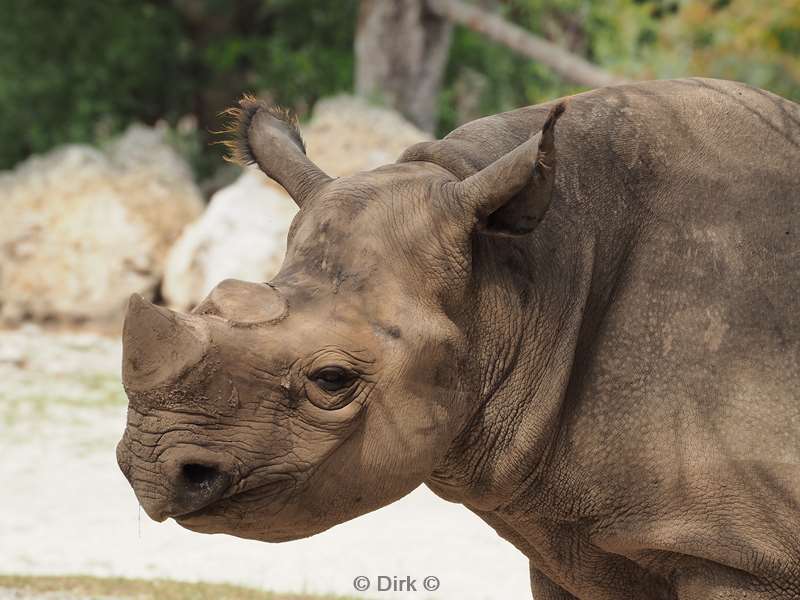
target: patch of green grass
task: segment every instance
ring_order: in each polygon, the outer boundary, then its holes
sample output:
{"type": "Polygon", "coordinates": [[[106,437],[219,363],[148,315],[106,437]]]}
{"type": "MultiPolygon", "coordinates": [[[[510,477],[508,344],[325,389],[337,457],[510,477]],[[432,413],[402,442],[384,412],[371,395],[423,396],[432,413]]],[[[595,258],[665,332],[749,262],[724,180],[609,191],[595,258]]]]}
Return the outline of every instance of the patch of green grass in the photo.
{"type": "Polygon", "coordinates": [[[118,578],[104,578],[85,576],[34,576],[0,575],[0,588],[9,588],[37,593],[54,592],[64,592],[91,597],[100,596],[113,596],[143,600],[355,600],[354,598],[326,595],[320,596],[288,594],[280,594],[249,588],[225,584],[191,583],[169,580],[149,580],[118,578]]]}
{"type": "Polygon", "coordinates": [[[94,401],[92,404],[109,406],[126,404],[127,400],[119,376],[102,373],[78,374],[76,380],[92,393],[92,397],[94,401]]]}
{"type": "Polygon", "coordinates": [[[103,373],[75,374],[52,376],[45,380],[41,375],[28,374],[15,381],[12,393],[7,393],[0,407],[0,421],[9,424],[17,423],[25,414],[36,420],[46,417],[51,407],[62,407],[84,409],[111,408],[125,406],[127,399],[118,377],[103,373]]]}

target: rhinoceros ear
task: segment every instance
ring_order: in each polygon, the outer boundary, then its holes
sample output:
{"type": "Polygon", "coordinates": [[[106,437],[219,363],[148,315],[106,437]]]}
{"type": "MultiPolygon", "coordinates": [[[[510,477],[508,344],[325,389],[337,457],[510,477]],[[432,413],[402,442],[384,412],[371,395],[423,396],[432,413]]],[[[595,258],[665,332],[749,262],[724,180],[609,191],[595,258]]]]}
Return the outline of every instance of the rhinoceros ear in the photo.
{"type": "Polygon", "coordinates": [[[300,135],[296,119],[286,110],[272,106],[246,94],[239,102],[239,107],[231,108],[222,113],[232,118],[224,133],[234,134],[234,139],[222,142],[231,151],[228,160],[244,165],[257,164],[262,171],[282,185],[299,206],[318,193],[331,179],[306,156],[304,143],[300,135]]]}
{"type": "Polygon", "coordinates": [[[488,235],[513,236],[531,233],[542,219],[550,204],[554,185],[556,167],[555,124],[566,109],[566,103],[562,101],[555,105],[548,116],[541,131],[511,151],[477,173],[456,184],[456,196],[475,211],[480,232],[488,235]]]}

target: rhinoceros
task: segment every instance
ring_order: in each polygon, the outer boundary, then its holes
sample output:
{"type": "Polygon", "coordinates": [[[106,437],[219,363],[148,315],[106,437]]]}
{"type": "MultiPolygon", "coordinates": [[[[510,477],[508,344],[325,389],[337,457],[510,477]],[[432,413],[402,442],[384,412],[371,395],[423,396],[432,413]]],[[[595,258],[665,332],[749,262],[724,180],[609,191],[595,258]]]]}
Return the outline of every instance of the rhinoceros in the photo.
{"type": "Polygon", "coordinates": [[[224,280],[190,314],[180,314],[133,296],[124,325],[123,381],[129,400],[127,427],[118,448],[118,462],[147,514],[158,522],[171,517],[187,529],[276,542],[312,535],[397,500],[423,483],[445,500],[463,504],[529,557],[532,591],[537,600],[756,600],[800,598],[800,106],[767,92],[735,82],[697,78],[618,85],[480,119],[439,140],[413,145],[393,164],[346,177],[330,178],[307,158],[296,122],[284,112],[248,96],[235,109],[234,155],[278,181],[301,207],[291,227],[283,267],[270,283],[224,280]]]}

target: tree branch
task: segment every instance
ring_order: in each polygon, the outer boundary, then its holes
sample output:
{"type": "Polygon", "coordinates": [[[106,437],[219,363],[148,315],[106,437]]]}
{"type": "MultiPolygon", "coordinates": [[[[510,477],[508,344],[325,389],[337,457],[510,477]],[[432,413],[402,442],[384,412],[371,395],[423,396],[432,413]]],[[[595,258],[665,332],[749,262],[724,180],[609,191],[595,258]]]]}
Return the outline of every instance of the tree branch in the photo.
{"type": "Polygon", "coordinates": [[[487,11],[468,4],[460,0],[427,0],[429,10],[443,18],[464,26],[514,50],[547,66],[565,79],[574,83],[591,87],[599,87],[621,83],[626,81],[605,71],[582,58],[487,11]]]}

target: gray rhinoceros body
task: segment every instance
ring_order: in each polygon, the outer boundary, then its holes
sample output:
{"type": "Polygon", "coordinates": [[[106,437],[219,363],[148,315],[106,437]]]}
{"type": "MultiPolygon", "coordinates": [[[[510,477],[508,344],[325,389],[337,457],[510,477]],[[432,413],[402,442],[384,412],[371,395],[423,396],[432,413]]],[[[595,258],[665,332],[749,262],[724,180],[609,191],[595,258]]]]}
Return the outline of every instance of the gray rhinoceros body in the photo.
{"type": "MultiPolygon", "coordinates": [[[[242,525],[247,485],[195,499],[178,479],[160,489],[145,473],[155,457],[131,450],[143,427],[155,434],[174,427],[188,372],[206,350],[182,361],[176,375],[153,377],[136,372],[143,355],[140,332],[160,327],[137,306],[126,328],[126,382],[133,407],[119,459],[149,514],[176,517],[211,504],[181,524],[200,531],[221,531],[273,541],[310,534],[394,500],[423,481],[443,498],[465,504],[529,557],[535,600],[758,600],[800,598],[800,107],[769,93],[730,81],[692,79],[641,83],[600,89],[570,98],[552,148],[551,104],[529,107],[468,123],[442,140],[411,147],[395,166],[332,183],[316,172],[293,190],[311,197],[294,226],[284,267],[271,286],[283,295],[287,314],[321,314],[376,357],[366,382],[360,428],[345,428],[345,419],[356,419],[354,405],[331,404],[336,424],[319,425],[322,413],[303,419],[280,448],[324,445],[324,456],[299,454],[314,473],[274,511],[264,510],[257,523],[242,525]],[[358,225],[372,227],[358,246],[336,235],[358,225]],[[539,144],[539,160],[523,166],[522,157],[531,137],[539,144]],[[413,256],[393,264],[369,260],[374,247],[376,255],[413,256]],[[392,364],[399,342],[413,353],[392,364]],[[460,211],[477,216],[461,225],[451,197],[460,211]],[[426,194],[414,192],[417,180],[429,182],[426,194]]],[[[212,306],[183,317],[215,355],[192,381],[205,388],[218,368],[245,399],[248,381],[234,366],[250,356],[227,358],[228,336],[258,336],[254,329],[233,322],[249,310],[229,283],[212,306]]],[[[278,180],[306,172],[294,163],[274,167],[258,152],[258,128],[245,124],[256,162],[278,180]]],[[[245,456],[203,430],[187,440],[219,455],[245,456]]],[[[213,431],[238,426],[234,413],[216,411],[213,431]]],[[[268,319],[272,339],[288,330],[290,318],[268,319]]],[[[232,338],[251,348],[262,338],[232,338]]],[[[258,459],[285,473],[285,462],[258,459]]],[[[330,371],[303,381],[335,380],[330,371]]],[[[323,334],[309,326],[303,340],[323,334]]],[[[196,461],[222,469],[223,460],[196,461]]]]}
{"type": "MultiPolygon", "coordinates": [[[[531,557],[535,598],[570,598],[567,593],[545,592],[554,580],[582,598],[800,598],[800,107],[772,94],[731,82],[695,79],[649,83],[594,91],[574,97],[559,128],[557,194],[534,239],[507,245],[504,270],[487,270],[486,277],[503,290],[504,300],[488,301],[483,324],[494,329],[501,314],[509,323],[504,343],[521,345],[497,403],[509,407],[505,435],[513,441],[499,447],[485,477],[519,464],[515,448],[527,449],[533,438],[553,440],[546,454],[533,454],[531,482],[500,509],[467,495],[466,504],[495,513],[488,520],[531,557]],[[552,297],[551,323],[562,323],[548,377],[524,367],[534,362],[528,353],[554,351],[537,340],[544,326],[526,318],[521,289],[533,296],[552,297]]],[[[415,155],[446,165],[453,145],[459,161],[466,155],[481,168],[538,129],[547,113],[547,105],[522,109],[470,123],[415,155]]],[[[455,463],[493,446],[470,437],[452,452],[455,463]]],[[[497,247],[485,247],[486,261],[496,263],[497,247]]],[[[481,349],[490,354],[499,349],[493,344],[481,349]]]]}

